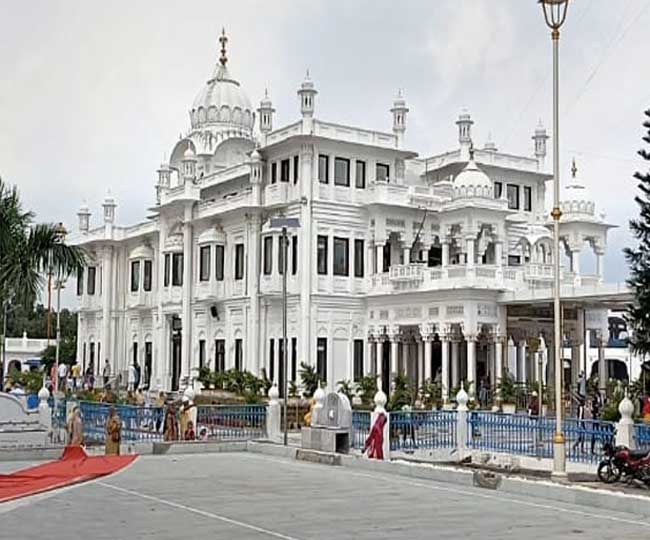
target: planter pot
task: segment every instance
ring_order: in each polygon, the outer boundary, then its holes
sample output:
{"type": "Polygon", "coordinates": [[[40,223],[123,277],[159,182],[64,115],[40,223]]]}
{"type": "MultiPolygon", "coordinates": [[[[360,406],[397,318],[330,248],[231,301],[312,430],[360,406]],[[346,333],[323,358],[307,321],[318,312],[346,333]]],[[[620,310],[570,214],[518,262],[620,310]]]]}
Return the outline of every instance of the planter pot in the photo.
{"type": "Polygon", "coordinates": [[[504,403],[502,405],[502,412],[506,414],[515,414],[516,410],[516,404],[504,403]]]}

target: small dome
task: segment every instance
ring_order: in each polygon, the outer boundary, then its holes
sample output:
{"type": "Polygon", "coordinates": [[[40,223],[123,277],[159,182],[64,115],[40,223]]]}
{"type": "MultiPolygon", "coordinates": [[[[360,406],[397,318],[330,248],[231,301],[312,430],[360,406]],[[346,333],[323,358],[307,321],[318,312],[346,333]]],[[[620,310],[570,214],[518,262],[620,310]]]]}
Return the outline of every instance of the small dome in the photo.
{"type": "Polygon", "coordinates": [[[260,102],[260,109],[272,109],[272,102],[268,94],[268,90],[265,90],[265,94],[263,99],[260,102]]]}
{"type": "Polygon", "coordinates": [[[185,151],[183,155],[184,155],[184,159],[193,159],[195,158],[195,154],[190,144],[188,147],[185,151]]]}
{"type": "Polygon", "coordinates": [[[315,92],[313,80],[310,77],[309,70],[307,70],[305,78],[302,83],[301,86],[301,90],[307,90],[315,92]]]}
{"type": "Polygon", "coordinates": [[[494,195],[494,189],[493,184],[489,177],[478,167],[472,157],[464,169],[456,177],[453,182],[454,198],[467,198],[480,197],[493,199],[494,195]]]}
{"type": "Polygon", "coordinates": [[[251,154],[251,159],[253,162],[257,162],[261,161],[261,155],[257,149],[254,149],[251,154]]]}
{"type": "Polygon", "coordinates": [[[84,201],[81,206],[80,206],[78,211],[78,215],[89,215],[90,213],[89,207],[88,206],[85,201],[84,201]]]}
{"type": "Polygon", "coordinates": [[[570,182],[565,187],[561,199],[561,210],[564,215],[580,215],[595,216],[596,210],[595,203],[588,189],[580,180],[577,175],[577,167],[574,159],[572,167],[572,177],[570,182]]]}

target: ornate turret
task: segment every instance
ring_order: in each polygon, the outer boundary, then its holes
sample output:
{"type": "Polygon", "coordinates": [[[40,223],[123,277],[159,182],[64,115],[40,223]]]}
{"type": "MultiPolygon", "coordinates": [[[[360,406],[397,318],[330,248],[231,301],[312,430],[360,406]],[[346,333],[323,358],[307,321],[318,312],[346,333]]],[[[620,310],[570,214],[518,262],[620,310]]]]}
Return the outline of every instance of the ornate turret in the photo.
{"type": "Polygon", "coordinates": [[[547,141],[549,138],[543,125],[541,119],[540,120],[532,138],[534,142],[534,154],[538,161],[538,167],[540,170],[544,168],[545,160],[547,153],[547,141]]]}
{"type": "Polygon", "coordinates": [[[102,205],[103,206],[104,222],[106,224],[114,224],[116,203],[109,189],[102,205]]]}
{"type": "Polygon", "coordinates": [[[266,145],[266,135],[272,131],[273,121],[273,114],[275,110],[272,105],[272,103],[268,95],[268,90],[265,90],[265,94],[264,99],[261,100],[258,110],[259,118],[259,128],[263,138],[263,144],[266,145]]]}
{"type": "Polygon", "coordinates": [[[397,147],[401,148],[403,144],[403,140],[406,127],[406,117],[409,110],[406,105],[406,103],[401,90],[399,90],[392,107],[390,111],[393,115],[393,132],[396,136],[397,140],[397,147]]]}
{"type": "Polygon", "coordinates": [[[309,70],[307,70],[306,75],[297,93],[300,99],[300,107],[303,120],[303,133],[306,134],[311,133],[312,129],[312,121],[315,109],[315,97],[318,93],[310,77],[309,70]]]}
{"type": "Polygon", "coordinates": [[[463,108],[456,123],[458,127],[459,137],[459,141],[461,152],[461,160],[468,160],[469,156],[469,149],[472,142],[471,127],[474,123],[469,112],[463,108]]]}
{"type": "Polygon", "coordinates": [[[191,146],[188,146],[184,153],[182,162],[183,164],[183,178],[184,182],[190,181],[194,181],[196,177],[196,156],[191,146]]]}
{"type": "Polygon", "coordinates": [[[80,207],[77,213],[79,226],[79,231],[84,234],[88,232],[89,230],[90,211],[85,201],[80,207]]]}

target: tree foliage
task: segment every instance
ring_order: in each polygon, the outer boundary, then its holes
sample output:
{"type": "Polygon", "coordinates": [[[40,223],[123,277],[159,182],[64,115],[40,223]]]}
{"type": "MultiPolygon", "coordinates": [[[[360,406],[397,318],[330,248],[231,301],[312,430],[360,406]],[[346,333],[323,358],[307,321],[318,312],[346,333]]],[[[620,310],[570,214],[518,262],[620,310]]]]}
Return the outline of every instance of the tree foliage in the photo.
{"type": "Polygon", "coordinates": [[[85,263],[86,258],[83,250],[79,247],[67,245],[58,224],[34,224],[34,214],[23,208],[17,188],[8,185],[0,178],[0,301],[27,306],[32,306],[39,293],[43,290],[48,272],[52,271],[55,277],[65,279],[85,263]]]}
{"type": "MultiPolygon", "coordinates": [[[[639,217],[630,221],[630,229],[637,242],[635,247],[625,249],[625,255],[630,267],[630,276],[627,283],[634,291],[635,301],[628,309],[628,321],[631,331],[631,346],[634,352],[643,356],[650,354],[650,168],[646,173],[636,172],[634,176],[639,182],[638,186],[640,193],[634,198],[639,208],[639,217]]],[[[647,129],[647,134],[643,138],[644,142],[650,145],[650,109],[645,111],[646,119],[642,125],[647,129]]],[[[642,149],[637,153],[645,160],[650,162],[650,151],[642,149]]]]}

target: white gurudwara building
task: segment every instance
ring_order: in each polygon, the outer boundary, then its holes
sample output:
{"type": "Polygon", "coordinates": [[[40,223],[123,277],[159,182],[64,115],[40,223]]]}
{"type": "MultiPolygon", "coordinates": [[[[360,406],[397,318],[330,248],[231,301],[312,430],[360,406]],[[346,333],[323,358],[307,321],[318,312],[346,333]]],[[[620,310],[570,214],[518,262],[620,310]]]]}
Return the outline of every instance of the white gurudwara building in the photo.
{"type": "MultiPolygon", "coordinates": [[[[271,217],[297,218],[301,227],[290,230],[286,269],[288,286],[288,377],[298,381],[301,361],[313,365],[332,390],[339,382],[374,374],[387,391],[394,373],[404,373],[417,382],[436,378],[442,382],[444,398],[465,379],[473,393],[480,379],[496,384],[506,369],[520,381],[553,378],[551,222],[545,200],[551,177],[545,166],[548,136],[541,125],[532,133],[531,156],[502,153],[491,141],[479,150],[472,138],[473,118],[465,111],[457,119],[458,147],[426,158],[403,146],[409,110],[401,93],[388,108],[393,128],[385,133],[318,119],[318,90],[308,75],[298,88],[298,120],[279,128],[274,125],[274,106],[266,93],[256,108],[229,68],[224,34],[220,59],[189,110],[190,127],[157,171],[156,198],[145,222],[123,227],[116,223],[116,202],[109,195],[103,203],[103,223],[91,227],[88,207],[79,209],[79,231],[74,242],[87,249],[91,260],[78,279],[79,318],[78,359],[99,374],[107,358],[114,373],[124,372],[133,361],[144,367],[146,386],[175,391],[193,379],[202,365],[221,371],[236,367],[283,382],[282,299],[282,256],[279,231],[270,227],[271,217]]],[[[566,254],[562,277],[566,380],[575,382],[580,370],[591,372],[587,343],[591,332],[598,337],[597,369],[606,374],[607,312],[630,297],[624,286],[603,284],[603,263],[610,226],[599,213],[575,170],[562,195],[561,243],[566,254]],[[582,251],[592,250],[593,268],[580,268],[582,251]]]]}

